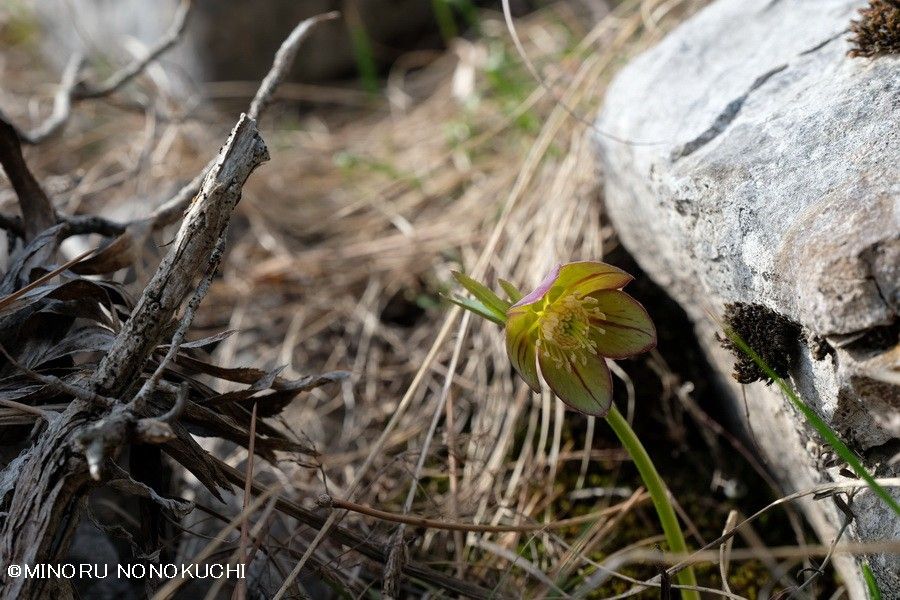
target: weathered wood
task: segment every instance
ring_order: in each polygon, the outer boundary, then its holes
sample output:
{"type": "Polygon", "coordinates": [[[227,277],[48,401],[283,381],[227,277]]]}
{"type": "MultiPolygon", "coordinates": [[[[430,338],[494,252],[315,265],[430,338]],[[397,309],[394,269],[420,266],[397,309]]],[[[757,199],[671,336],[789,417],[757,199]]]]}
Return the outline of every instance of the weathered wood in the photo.
{"type": "MultiPolygon", "coordinates": [[[[76,398],[13,464],[18,470],[15,486],[5,490],[10,496],[5,513],[0,520],[0,565],[30,565],[51,561],[63,548],[77,516],[72,513],[76,501],[97,476],[101,458],[115,453],[128,442],[137,419],[124,402],[99,410],[76,398]],[[93,473],[85,456],[93,458],[93,473]]],[[[200,193],[190,207],[174,243],[90,382],[94,389],[117,396],[134,384],[150,353],[161,342],[165,329],[191,290],[196,276],[205,270],[218,241],[223,236],[246,179],[257,166],[268,159],[267,149],[259,134],[254,120],[242,115],[204,183],[200,193]]],[[[0,599],[44,597],[49,581],[27,577],[9,578],[4,568],[0,574],[0,599]]],[[[11,480],[4,471],[0,481],[11,480]]]]}
{"type": "Polygon", "coordinates": [[[192,287],[196,274],[203,272],[217,242],[224,233],[232,212],[240,197],[242,186],[252,171],[260,164],[268,159],[268,153],[252,119],[243,114],[212,169],[205,179],[198,196],[189,207],[175,242],[142,295],[130,318],[102,361],[94,379],[95,388],[113,396],[121,393],[140,371],[151,352],[160,342],[164,330],[192,287]]]}
{"type": "Polygon", "coordinates": [[[91,482],[84,457],[73,451],[73,442],[90,421],[87,405],[79,400],[73,400],[67,409],[57,417],[37,439],[36,443],[11,464],[17,466],[16,481],[4,515],[0,522],[0,563],[4,567],[0,572],[0,599],[41,598],[50,582],[43,579],[22,577],[8,578],[6,567],[10,565],[32,565],[51,561],[69,537],[77,520],[74,500],[82,495],[91,482]]]}
{"type": "MultiPolygon", "coordinates": [[[[217,264],[231,215],[241,195],[242,187],[255,168],[268,159],[267,149],[257,130],[255,118],[263,112],[311,26],[330,15],[302,22],[285,42],[253,103],[252,116],[242,115],[217,157],[175,198],[147,219],[152,225],[168,225],[184,215],[180,231],[115,341],[88,382],[90,389],[76,393],[65,411],[51,420],[32,445],[0,471],[0,565],[50,563],[64,552],[78,519],[73,511],[88,487],[101,477],[102,467],[129,443],[163,443],[170,439],[177,420],[187,400],[180,391],[174,406],[160,418],[140,419],[142,400],[129,401],[150,354],[159,344],[199,274],[207,272],[206,285],[212,276],[212,263],[217,264]],[[90,401],[99,394],[119,400],[100,403],[90,401]]],[[[12,161],[14,176],[26,175],[13,185],[27,195],[39,194],[38,202],[23,207],[23,219],[0,218],[0,225],[31,237],[57,221],[51,205],[24,165],[17,130],[0,118],[0,126],[6,126],[6,144],[0,147],[12,161]]],[[[0,599],[58,596],[60,591],[54,581],[22,577],[10,579],[5,568],[0,570],[0,599]]],[[[171,34],[146,59],[100,87],[104,94],[118,89],[179,37],[190,2],[184,0],[171,34]]],[[[76,218],[62,218],[79,232],[96,231],[111,235],[121,233],[127,225],[89,217],[76,224],[76,218]]],[[[75,97],[94,97],[77,89],[75,97]]],[[[203,284],[194,299],[202,299],[203,284]]]]}

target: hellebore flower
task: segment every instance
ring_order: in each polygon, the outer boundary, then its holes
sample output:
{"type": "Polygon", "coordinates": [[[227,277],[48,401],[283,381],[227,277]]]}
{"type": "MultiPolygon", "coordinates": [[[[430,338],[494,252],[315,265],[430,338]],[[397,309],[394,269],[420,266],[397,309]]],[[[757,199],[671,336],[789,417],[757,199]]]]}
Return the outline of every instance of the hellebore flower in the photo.
{"type": "MultiPolygon", "coordinates": [[[[621,289],[633,279],[628,273],[605,263],[585,261],[558,265],[534,291],[524,296],[510,283],[500,280],[500,284],[509,296],[509,301],[500,298],[484,285],[461,273],[453,273],[458,281],[474,298],[448,297],[451,302],[505,327],[507,352],[516,371],[534,391],[541,391],[541,378],[561,400],[574,409],[587,414],[604,417],[630,455],[644,482],[654,504],[670,550],[677,553],[686,553],[688,549],[664,483],[643,446],[628,422],[612,403],[612,382],[606,359],[620,359],[650,350],[656,343],[656,329],[645,309],[621,289]]],[[[682,591],[682,600],[700,600],[693,570],[689,565],[677,574],[678,582],[687,588],[682,591]]]]}
{"type": "MultiPolygon", "coordinates": [[[[623,358],[644,352],[656,346],[656,328],[643,306],[622,290],[634,277],[606,263],[585,261],[556,266],[533,292],[524,297],[510,282],[499,280],[509,299],[504,300],[480,283],[461,273],[453,273],[457,281],[472,294],[472,298],[450,297],[451,302],[506,328],[506,351],[517,372],[533,390],[540,391],[542,378],[560,399],[574,409],[590,415],[604,417],[632,459],[646,485],[671,551],[684,554],[688,549],[663,480],[634,431],[612,402],[612,383],[606,358],[623,358]]],[[[689,566],[677,573],[678,582],[687,588],[682,593],[683,600],[701,600],[695,589],[698,580],[689,566]]]]}
{"type": "Polygon", "coordinates": [[[621,359],[648,351],[656,345],[656,328],[642,305],[620,289],[634,278],[620,269],[601,262],[585,261],[558,265],[534,291],[523,297],[509,282],[500,282],[514,303],[500,299],[487,288],[462,274],[455,274],[458,280],[476,299],[452,299],[455,303],[505,326],[507,352],[516,371],[533,390],[540,391],[542,378],[559,398],[571,408],[590,415],[606,416],[612,403],[612,380],[605,359],[621,359]]]}
{"type": "Polygon", "coordinates": [[[512,305],[507,311],[506,338],[507,351],[516,370],[532,389],[540,391],[537,366],[543,379],[554,393],[570,407],[590,415],[606,416],[612,401],[612,379],[604,358],[621,359],[648,351],[656,345],[656,330],[646,310],[633,298],[620,289],[634,278],[622,270],[600,262],[576,262],[556,267],[535,290],[512,305]]]}

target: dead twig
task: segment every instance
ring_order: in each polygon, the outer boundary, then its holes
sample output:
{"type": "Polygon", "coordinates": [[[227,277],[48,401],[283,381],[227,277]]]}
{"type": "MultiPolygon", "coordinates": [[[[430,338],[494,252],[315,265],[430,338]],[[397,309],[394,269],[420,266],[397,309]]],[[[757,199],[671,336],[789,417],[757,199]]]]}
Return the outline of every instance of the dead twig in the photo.
{"type": "Polygon", "coordinates": [[[322,494],[317,500],[317,505],[327,508],[346,510],[373,517],[382,520],[420,528],[479,533],[528,533],[558,529],[562,529],[587,522],[597,521],[607,516],[617,514],[648,498],[646,494],[636,495],[625,502],[582,516],[543,524],[537,523],[518,525],[493,525],[456,522],[430,519],[413,515],[393,513],[322,494]]]}
{"type": "MultiPolygon", "coordinates": [[[[178,40],[183,32],[191,6],[191,0],[183,0],[169,34],[157,42],[149,54],[113,75],[98,87],[75,87],[70,78],[74,81],[77,74],[77,68],[67,68],[51,119],[30,134],[21,134],[18,129],[10,125],[23,141],[33,144],[39,143],[60,129],[68,118],[72,101],[103,96],[113,93],[143,71],[147,65],[173,46],[178,40]]],[[[124,223],[117,222],[95,215],[57,216],[58,221],[69,224],[67,235],[77,235],[96,233],[107,236],[119,235],[125,232],[129,225],[146,220],[150,221],[156,230],[179,220],[186,207],[198,194],[205,177],[215,164],[214,158],[199,174],[147,217],[124,223]]],[[[258,121],[273,100],[275,92],[290,70],[302,41],[316,24],[339,17],[339,12],[331,12],[305,20],[298,25],[280,47],[270,69],[252,100],[247,114],[251,118],[258,121]]],[[[0,215],[0,227],[20,235],[25,233],[21,220],[13,216],[0,215]]]]}
{"type": "Polygon", "coordinates": [[[117,91],[144,71],[146,67],[175,45],[180,39],[186,26],[192,7],[192,0],[182,0],[177,10],[171,26],[167,33],[153,44],[145,56],[134,60],[101,83],[92,86],[84,82],[76,88],[72,95],[73,99],[80,100],[107,96],[117,91]]]}
{"type": "MultiPolygon", "coordinates": [[[[332,12],[307,19],[298,24],[278,50],[272,66],[257,91],[248,110],[248,115],[256,121],[261,117],[270,103],[277,86],[281,83],[292,66],[300,45],[314,26],[324,21],[336,18],[339,13],[332,12]]],[[[214,163],[210,162],[197,176],[184,186],[171,198],[155,210],[149,218],[155,229],[170,224],[179,219],[188,203],[197,195],[205,175],[214,163]]]]}
{"type": "Polygon", "coordinates": [[[104,97],[114,93],[140,74],[154,61],[171,48],[181,39],[191,11],[192,0],[182,0],[169,31],[153,45],[146,55],[133,61],[110,76],[100,84],[93,86],[79,79],[79,73],[85,57],[79,52],[72,56],[63,72],[54,100],[52,112],[41,124],[28,132],[11,125],[18,135],[21,142],[30,145],[37,145],[57,135],[63,128],[70,117],[72,106],[75,101],[104,97]]]}
{"type": "Polygon", "coordinates": [[[53,421],[58,415],[58,414],[52,411],[45,410],[39,407],[28,405],[11,400],[0,399],[0,405],[20,412],[26,414],[30,414],[43,419],[49,422],[53,421]]]}
{"type": "MultiPolygon", "coordinates": [[[[201,193],[191,206],[174,243],[142,295],[140,300],[88,383],[92,392],[104,396],[119,396],[132,385],[192,286],[194,274],[203,269],[223,235],[247,177],[260,164],[268,159],[268,153],[252,119],[242,115],[204,183],[201,193]]],[[[118,403],[99,418],[88,411],[88,403],[78,398],[48,426],[47,431],[19,457],[17,483],[9,499],[6,517],[0,523],[0,556],[14,564],[34,564],[51,559],[55,540],[68,538],[62,534],[78,520],[68,518],[73,503],[90,483],[99,478],[105,461],[134,439],[137,417],[126,404],[118,403]],[[71,452],[72,447],[82,450],[82,457],[71,452]]],[[[46,581],[30,578],[11,578],[0,572],[0,581],[5,597],[40,597],[46,581]]],[[[144,434],[156,435],[152,428],[144,434]]]]}
{"type": "Polygon", "coordinates": [[[0,114],[0,163],[16,194],[23,222],[22,230],[27,243],[41,232],[56,224],[54,209],[48,197],[30,170],[22,154],[21,142],[18,130],[0,114]]]}
{"type": "Polygon", "coordinates": [[[304,20],[296,27],[282,44],[276,54],[271,68],[264,79],[251,103],[248,114],[251,118],[258,120],[271,102],[275,91],[292,67],[301,42],[313,27],[323,22],[339,18],[340,12],[333,11],[304,20]]]}
{"type": "Polygon", "coordinates": [[[142,295],[129,319],[102,360],[93,379],[96,387],[114,394],[130,383],[142,368],[153,349],[160,343],[162,334],[191,287],[194,274],[204,269],[224,233],[232,212],[240,197],[243,184],[257,166],[268,160],[268,152],[256,128],[255,122],[243,114],[217,159],[215,167],[207,176],[198,197],[190,206],[175,241],[142,295]]]}
{"type": "Polygon", "coordinates": [[[70,59],[64,71],[57,91],[54,97],[54,102],[52,112],[46,120],[31,131],[25,132],[19,131],[22,142],[31,145],[37,145],[61,132],[69,116],[71,109],[73,92],[78,83],[78,75],[84,59],[83,55],[76,53],[70,59]]]}
{"type": "Polygon", "coordinates": [[[220,264],[225,245],[225,237],[223,236],[217,241],[209,260],[205,275],[198,285],[187,305],[170,342],[166,353],[151,376],[147,379],[131,402],[132,410],[138,413],[143,412],[145,404],[157,387],[169,366],[174,360],[192,323],[196,311],[209,289],[220,264]]]}
{"type": "MultiPolygon", "coordinates": [[[[123,223],[118,222],[102,217],[94,215],[66,215],[56,212],[56,222],[66,224],[66,228],[61,235],[67,237],[96,233],[103,236],[112,237],[125,233],[129,225],[141,221],[139,220],[123,223]]],[[[24,226],[21,217],[14,215],[6,215],[0,214],[0,228],[8,231],[19,237],[25,238],[24,226]]]]}

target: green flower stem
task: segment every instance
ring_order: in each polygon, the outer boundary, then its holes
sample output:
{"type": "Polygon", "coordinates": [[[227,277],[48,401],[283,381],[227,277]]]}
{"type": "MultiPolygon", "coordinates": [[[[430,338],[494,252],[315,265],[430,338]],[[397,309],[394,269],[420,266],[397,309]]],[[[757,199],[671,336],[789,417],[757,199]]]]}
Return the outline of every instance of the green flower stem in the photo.
{"type": "MultiPolygon", "coordinates": [[[[671,552],[680,554],[687,553],[688,549],[673,507],[669,500],[666,486],[641,442],[627,421],[613,404],[606,419],[635,464],[650,495],[656,510],[671,552]]],[[[677,580],[682,585],[696,587],[697,583],[692,567],[687,567],[677,573],[677,580]]],[[[695,590],[682,589],[682,600],[700,600],[699,593],[695,590]]]]}
{"type": "Polygon", "coordinates": [[[876,495],[880,497],[896,514],[900,516],[900,503],[882,486],[878,483],[859,458],[838,436],[836,432],[808,405],[796,394],[790,385],[782,378],[731,328],[725,327],[724,331],[736,346],[756,363],[770,379],[774,381],[793,404],[831,447],[853,470],[857,476],[865,481],[876,495]]]}

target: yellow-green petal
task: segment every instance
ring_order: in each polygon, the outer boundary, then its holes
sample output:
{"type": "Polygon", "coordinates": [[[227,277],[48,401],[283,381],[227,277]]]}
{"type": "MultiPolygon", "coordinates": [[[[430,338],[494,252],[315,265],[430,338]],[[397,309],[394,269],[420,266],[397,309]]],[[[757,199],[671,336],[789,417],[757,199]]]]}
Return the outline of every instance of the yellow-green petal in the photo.
{"type": "Polygon", "coordinates": [[[543,378],[554,393],[568,406],[578,411],[589,415],[603,417],[608,413],[612,402],[612,379],[604,358],[587,352],[574,356],[566,356],[561,366],[553,358],[541,353],[538,358],[543,378]]]}
{"type": "Polygon", "coordinates": [[[604,314],[603,318],[592,316],[590,322],[592,326],[590,336],[600,354],[607,357],[617,359],[633,356],[651,350],[656,344],[657,336],[655,327],[647,312],[642,305],[626,293],[618,290],[606,290],[593,293],[589,296],[597,302],[591,308],[604,314]]]}
{"type": "Polygon", "coordinates": [[[507,313],[506,334],[506,347],[509,358],[513,366],[522,379],[527,383],[532,390],[539,392],[541,388],[536,365],[536,351],[537,333],[534,327],[537,317],[533,311],[526,309],[512,309],[507,313]]]}
{"type": "Polygon", "coordinates": [[[611,290],[621,288],[634,279],[632,276],[617,267],[598,261],[583,261],[565,264],[558,268],[558,274],[552,287],[561,287],[565,294],[573,294],[581,297],[600,290],[611,290]]]}

